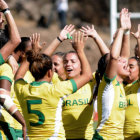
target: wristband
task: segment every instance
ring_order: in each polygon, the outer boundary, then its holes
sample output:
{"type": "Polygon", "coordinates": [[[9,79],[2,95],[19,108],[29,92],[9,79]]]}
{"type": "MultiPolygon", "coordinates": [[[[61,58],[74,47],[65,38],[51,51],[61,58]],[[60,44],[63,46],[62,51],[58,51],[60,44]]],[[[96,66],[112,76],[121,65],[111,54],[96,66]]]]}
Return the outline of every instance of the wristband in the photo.
{"type": "Polygon", "coordinates": [[[10,58],[12,55],[9,55],[6,61],[7,62],[10,58]]]}
{"type": "Polygon", "coordinates": [[[62,41],[58,36],[57,38],[61,43],[62,41]]]}
{"type": "Polygon", "coordinates": [[[19,110],[16,108],[11,112],[11,116],[12,115],[17,111],[19,110]]]}
{"type": "Polygon", "coordinates": [[[125,30],[124,33],[124,35],[129,35],[130,34],[130,30],[125,30]]]}
{"type": "Polygon", "coordinates": [[[11,9],[7,8],[0,11],[5,14],[7,13],[5,12],[11,11],[9,10],[11,9]]]}
{"type": "Polygon", "coordinates": [[[10,13],[10,10],[6,10],[4,13],[5,16],[7,14],[10,13]]]}
{"type": "Polygon", "coordinates": [[[67,37],[68,39],[72,39],[72,35],[71,37],[69,33],[67,33],[67,37]]]}

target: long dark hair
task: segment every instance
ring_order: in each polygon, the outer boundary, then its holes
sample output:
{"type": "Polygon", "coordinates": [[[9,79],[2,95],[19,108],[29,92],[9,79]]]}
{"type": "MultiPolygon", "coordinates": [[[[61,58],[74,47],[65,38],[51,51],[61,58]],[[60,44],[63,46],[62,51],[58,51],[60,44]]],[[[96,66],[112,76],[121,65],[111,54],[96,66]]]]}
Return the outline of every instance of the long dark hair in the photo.
{"type": "Polygon", "coordinates": [[[28,37],[21,37],[21,41],[19,45],[18,45],[14,51],[16,53],[18,51],[20,51],[25,52],[25,51],[27,47],[27,43],[30,42],[30,38],[28,37]]]}
{"type": "Polygon", "coordinates": [[[93,99],[97,99],[96,98],[98,94],[98,90],[100,82],[101,81],[106,69],[108,61],[107,60],[108,53],[106,54],[103,56],[102,56],[98,62],[98,69],[95,74],[96,83],[96,87],[94,92],[93,99]]]}

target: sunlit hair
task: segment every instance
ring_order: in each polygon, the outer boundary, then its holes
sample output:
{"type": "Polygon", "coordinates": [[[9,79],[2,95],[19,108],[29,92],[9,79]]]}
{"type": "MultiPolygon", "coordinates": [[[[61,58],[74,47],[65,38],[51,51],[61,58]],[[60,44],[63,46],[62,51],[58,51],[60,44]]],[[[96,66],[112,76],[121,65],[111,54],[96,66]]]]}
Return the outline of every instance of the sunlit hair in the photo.
{"type": "Polygon", "coordinates": [[[56,55],[62,58],[62,60],[65,54],[64,52],[55,52],[57,53],[53,54],[53,56],[56,55]]]}
{"type": "Polygon", "coordinates": [[[29,51],[25,54],[27,55],[27,60],[28,60],[30,64],[29,65],[29,69],[36,81],[42,79],[44,77],[48,70],[52,69],[52,61],[50,57],[44,54],[38,53],[33,52],[35,51],[29,51]]]}

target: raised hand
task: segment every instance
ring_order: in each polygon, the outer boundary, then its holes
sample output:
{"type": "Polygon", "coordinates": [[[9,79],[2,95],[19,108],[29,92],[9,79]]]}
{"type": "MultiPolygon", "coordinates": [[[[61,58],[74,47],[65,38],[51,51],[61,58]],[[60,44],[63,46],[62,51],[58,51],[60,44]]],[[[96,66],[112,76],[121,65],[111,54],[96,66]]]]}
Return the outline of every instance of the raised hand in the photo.
{"type": "Polygon", "coordinates": [[[85,43],[84,37],[84,33],[82,33],[79,31],[75,33],[74,36],[74,41],[72,43],[73,48],[77,51],[84,49],[84,41],[85,43]]]}
{"type": "Polygon", "coordinates": [[[74,25],[70,24],[71,25],[67,25],[63,28],[65,29],[61,29],[63,30],[61,31],[59,37],[62,41],[68,39],[70,36],[71,38],[71,35],[75,32],[74,25]]]}
{"type": "Polygon", "coordinates": [[[138,28],[137,32],[133,33],[135,32],[131,32],[131,33],[136,39],[140,39],[140,24],[138,24],[138,28]]]}
{"type": "Polygon", "coordinates": [[[36,33],[34,34],[32,34],[32,36],[30,38],[32,45],[33,49],[35,52],[39,52],[42,48],[42,46],[40,44],[40,34],[36,33]]]}
{"type": "Polygon", "coordinates": [[[23,125],[22,128],[23,136],[23,140],[26,140],[26,125],[23,125]]]}
{"type": "Polygon", "coordinates": [[[81,29],[79,30],[84,33],[84,36],[93,37],[91,38],[96,38],[98,34],[94,28],[94,25],[92,25],[91,29],[89,26],[83,27],[83,25],[81,29]]]}
{"type": "Polygon", "coordinates": [[[3,10],[7,8],[8,8],[8,7],[7,3],[3,0],[0,0],[0,9],[3,10]]]}
{"type": "Polygon", "coordinates": [[[2,29],[3,28],[4,20],[2,17],[2,13],[0,11],[0,29],[2,29]]]}
{"type": "Polygon", "coordinates": [[[131,25],[130,14],[128,11],[128,9],[124,8],[121,10],[120,17],[120,24],[122,29],[126,30],[130,30],[131,29],[131,25]]]}

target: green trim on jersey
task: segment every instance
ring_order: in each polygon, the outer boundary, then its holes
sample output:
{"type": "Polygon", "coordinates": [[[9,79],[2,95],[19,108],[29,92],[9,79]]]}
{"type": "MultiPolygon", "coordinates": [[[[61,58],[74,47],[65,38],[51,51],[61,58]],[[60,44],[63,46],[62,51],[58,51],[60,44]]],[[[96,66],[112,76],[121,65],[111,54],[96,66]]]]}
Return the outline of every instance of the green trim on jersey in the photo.
{"type": "Polygon", "coordinates": [[[4,62],[5,64],[5,59],[4,61],[2,54],[0,52],[0,64],[1,66],[4,62]]]}
{"type": "Polygon", "coordinates": [[[120,84],[117,80],[117,84],[114,86],[120,86],[120,84]]]}
{"type": "Polygon", "coordinates": [[[2,140],[2,133],[0,131],[0,140],[2,140]]]}
{"type": "Polygon", "coordinates": [[[137,81],[132,82],[132,86],[133,85],[140,80],[135,80],[137,81]]]}
{"type": "Polygon", "coordinates": [[[12,81],[9,77],[5,76],[0,76],[0,80],[8,80],[12,85],[12,81]]]}
{"type": "Polygon", "coordinates": [[[76,82],[72,79],[69,80],[71,81],[73,88],[73,92],[74,94],[77,90],[77,86],[76,82]]]}
{"type": "MultiPolygon", "coordinates": [[[[6,137],[6,140],[16,140],[16,136],[15,133],[14,128],[10,127],[10,124],[6,122],[0,121],[0,125],[6,137]]],[[[0,137],[2,137],[1,135],[0,137]]]]}
{"type": "Polygon", "coordinates": [[[22,78],[20,78],[15,81],[16,84],[16,82],[21,80],[27,82],[25,83],[29,83],[22,78]]]}
{"type": "Polygon", "coordinates": [[[111,79],[108,78],[105,72],[104,74],[104,78],[107,83],[109,83],[113,81],[116,77],[116,75],[111,79]]]}
{"type": "Polygon", "coordinates": [[[44,83],[50,83],[46,81],[32,81],[34,82],[30,83],[30,85],[35,86],[39,86],[44,83]]]}
{"type": "Polygon", "coordinates": [[[103,137],[99,135],[99,134],[96,130],[95,133],[92,139],[93,140],[103,140],[103,137]]]}

